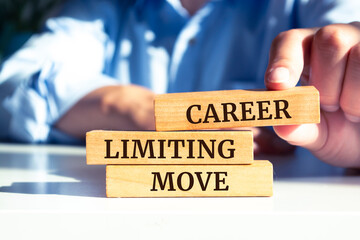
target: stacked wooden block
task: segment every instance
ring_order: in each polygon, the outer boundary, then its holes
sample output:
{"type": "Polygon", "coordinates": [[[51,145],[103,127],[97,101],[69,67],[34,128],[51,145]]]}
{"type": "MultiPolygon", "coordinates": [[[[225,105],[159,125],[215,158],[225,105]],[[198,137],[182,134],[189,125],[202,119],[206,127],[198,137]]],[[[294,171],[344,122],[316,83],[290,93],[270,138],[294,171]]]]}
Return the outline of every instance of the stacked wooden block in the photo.
{"type": "Polygon", "coordinates": [[[286,91],[258,91],[240,90],[167,94],[156,96],[155,103],[156,132],[116,131],[92,131],[87,133],[86,140],[87,164],[106,164],[106,192],[108,197],[197,197],[220,196],[272,196],[273,173],[272,164],[265,160],[253,160],[253,136],[251,131],[216,131],[212,129],[258,126],[287,125],[310,123],[318,123],[320,119],[319,95],[316,89],[312,87],[297,87],[286,91]],[[193,131],[207,129],[211,131],[193,131]]]}

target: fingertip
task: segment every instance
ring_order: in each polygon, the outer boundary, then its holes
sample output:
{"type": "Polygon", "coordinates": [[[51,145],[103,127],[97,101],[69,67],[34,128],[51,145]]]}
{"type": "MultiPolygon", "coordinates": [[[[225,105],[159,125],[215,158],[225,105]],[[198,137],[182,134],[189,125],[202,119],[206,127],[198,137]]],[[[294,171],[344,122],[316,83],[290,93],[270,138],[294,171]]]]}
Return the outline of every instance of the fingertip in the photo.
{"type": "Polygon", "coordinates": [[[266,87],[270,90],[284,90],[293,87],[294,84],[292,83],[291,78],[290,70],[285,67],[281,66],[279,67],[270,68],[270,69],[266,75],[265,79],[265,83],[266,87]]]}
{"type": "Polygon", "coordinates": [[[321,104],[321,109],[327,112],[335,112],[339,109],[339,105],[329,105],[321,104]]]}
{"type": "Polygon", "coordinates": [[[345,112],[344,114],[346,118],[350,121],[355,123],[359,123],[360,121],[360,117],[358,116],[353,115],[345,112]]]}
{"type": "Polygon", "coordinates": [[[283,83],[289,81],[290,77],[290,73],[288,69],[285,67],[278,67],[270,69],[269,74],[267,80],[270,83],[283,83]]]}

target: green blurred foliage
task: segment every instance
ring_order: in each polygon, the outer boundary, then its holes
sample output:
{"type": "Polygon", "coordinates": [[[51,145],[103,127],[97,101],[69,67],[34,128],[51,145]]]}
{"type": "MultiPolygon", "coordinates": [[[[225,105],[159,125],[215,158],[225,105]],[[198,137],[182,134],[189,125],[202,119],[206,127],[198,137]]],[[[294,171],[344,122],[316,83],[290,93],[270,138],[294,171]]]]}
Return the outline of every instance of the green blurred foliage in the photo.
{"type": "Polygon", "coordinates": [[[42,27],[45,20],[49,15],[63,0],[0,0],[0,62],[18,48],[30,37],[32,33],[38,32],[42,27]]]}

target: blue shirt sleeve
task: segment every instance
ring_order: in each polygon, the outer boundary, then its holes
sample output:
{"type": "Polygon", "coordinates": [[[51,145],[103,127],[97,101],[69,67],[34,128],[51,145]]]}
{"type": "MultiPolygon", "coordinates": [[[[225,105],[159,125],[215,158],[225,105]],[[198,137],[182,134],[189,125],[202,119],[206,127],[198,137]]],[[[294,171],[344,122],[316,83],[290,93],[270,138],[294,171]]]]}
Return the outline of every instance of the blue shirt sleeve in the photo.
{"type": "Polygon", "coordinates": [[[61,17],[49,19],[46,23],[46,28],[44,32],[33,36],[24,47],[11,57],[3,64],[0,75],[0,81],[11,80],[21,82],[12,95],[4,101],[5,106],[10,112],[11,117],[7,131],[12,140],[24,142],[74,142],[71,137],[59,133],[52,127],[57,120],[82,97],[91,91],[102,86],[117,84],[116,80],[104,74],[104,66],[111,56],[110,52],[114,47],[108,34],[105,30],[107,21],[115,19],[107,19],[114,14],[114,7],[105,1],[96,3],[97,8],[90,8],[91,11],[99,10],[101,14],[94,12],[89,12],[89,6],[71,1],[76,7],[72,6],[69,12],[64,12],[61,17]],[[78,18],[71,17],[74,13],[78,18]]]}

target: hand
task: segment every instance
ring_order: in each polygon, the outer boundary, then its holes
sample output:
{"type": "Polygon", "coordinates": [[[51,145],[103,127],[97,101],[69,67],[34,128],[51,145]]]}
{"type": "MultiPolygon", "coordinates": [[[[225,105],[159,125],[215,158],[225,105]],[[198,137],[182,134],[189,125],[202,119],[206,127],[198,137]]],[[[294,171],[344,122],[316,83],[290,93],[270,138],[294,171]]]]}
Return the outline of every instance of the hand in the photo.
{"type": "Polygon", "coordinates": [[[279,136],[292,144],[305,147],[312,151],[317,157],[331,164],[346,167],[360,167],[360,22],[355,22],[350,24],[336,24],[317,29],[296,29],[281,33],[274,39],[270,52],[270,58],[265,77],[265,83],[268,89],[275,90],[287,89],[295,86],[301,76],[303,83],[314,86],[320,91],[321,119],[321,124],[307,124],[296,126],[279,126],[274,128],[279,136]]]}
{"type": "Polygon", "coordinates": [[[147,89],[136,85],[126,85],[124,86],[108,86],[97,89],[87,95],[80,100],[56,123],[56,127],[62,131],[77,138],[84,139],[87,131],[98,129],[109,130],[155,130],[155,118],[153,100],[154,102],[154,93],[147,89]]]}

